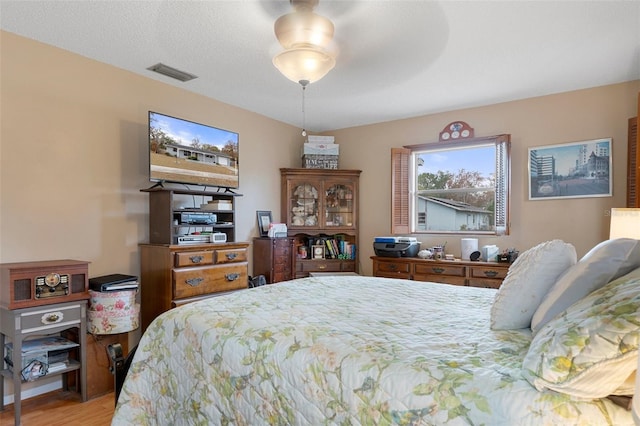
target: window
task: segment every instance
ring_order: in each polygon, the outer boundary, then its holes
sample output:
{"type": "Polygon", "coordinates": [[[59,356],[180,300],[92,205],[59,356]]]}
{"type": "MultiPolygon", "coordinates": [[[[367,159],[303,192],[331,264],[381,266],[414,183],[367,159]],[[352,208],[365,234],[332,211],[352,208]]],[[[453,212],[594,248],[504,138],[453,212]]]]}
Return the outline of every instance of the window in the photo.
{"type": "Polygon", "coordinates": [[[510,135],[499,135],[490,137],[409,146],[392,149],[392,232],[396,234],[417,233],[446,233],[502,235],[508,234],[508,214],[510,143],[510,135]]]}

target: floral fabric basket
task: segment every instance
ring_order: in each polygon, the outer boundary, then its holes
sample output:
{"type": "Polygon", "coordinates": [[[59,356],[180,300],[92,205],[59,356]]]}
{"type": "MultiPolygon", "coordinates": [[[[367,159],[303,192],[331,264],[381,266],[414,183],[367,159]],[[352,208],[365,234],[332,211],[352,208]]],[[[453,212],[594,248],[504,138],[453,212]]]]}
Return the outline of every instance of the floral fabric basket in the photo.
{"type": "Polygon", "coordinates": [[[93,334],[116,334],[130,331],[139,327],[139,316],[140,306],[136,302],[137,291],[132,290],[113,292],[98,292],[90,290],[90,306],[88,313],[89,332],[93,334]]]}

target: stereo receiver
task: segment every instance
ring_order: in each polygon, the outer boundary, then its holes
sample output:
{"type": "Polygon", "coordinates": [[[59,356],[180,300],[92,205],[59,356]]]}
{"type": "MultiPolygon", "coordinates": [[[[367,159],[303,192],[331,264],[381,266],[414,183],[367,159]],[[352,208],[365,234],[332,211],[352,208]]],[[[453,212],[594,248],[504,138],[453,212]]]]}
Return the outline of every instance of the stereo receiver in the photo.
{"type": "Polygon", "coordinates": [[[180,214],[180,222],[186,224],[197,224],[212,225],[216,223],[217,219],[217,215],[213,213],[199,212],[184,212],[180,214]]]}

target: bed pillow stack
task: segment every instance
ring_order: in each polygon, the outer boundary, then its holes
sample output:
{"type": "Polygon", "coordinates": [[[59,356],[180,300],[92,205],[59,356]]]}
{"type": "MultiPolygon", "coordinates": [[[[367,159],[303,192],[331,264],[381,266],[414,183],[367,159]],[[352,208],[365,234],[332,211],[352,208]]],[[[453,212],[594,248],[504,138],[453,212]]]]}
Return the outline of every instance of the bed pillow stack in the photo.
{"type": "Polygon", "coordinates": [[[544,325],[534,337],[523,363],[523,376],[539,390],[549,389],[581,398],[592,399],[601,398],[610,395],[632,395],[638,356],[638,345],[640,338],[640,267],[627,274],[594,291],[574,304],[544,325]]]}
{"type": "Polygon", "coordinates": [[[576,247],[560,240],[552,240],[540,244],[522,253],[513,263],[496,295],[490,314],[491,328],[497,330],[529,328],[534,314],[546,294],[562,274],[577,262],[576,247]]]}
{"type": "Polygon", "coordinates": [[[594,247],[577,263],[567,270],[550,289],[535,312],[531,322],[531,328],[534,333],[538,332],[541,327],[575,303],[610,282],[630,272],[640,266],[640,240],[625,238],[602,241],[594,247]]]}

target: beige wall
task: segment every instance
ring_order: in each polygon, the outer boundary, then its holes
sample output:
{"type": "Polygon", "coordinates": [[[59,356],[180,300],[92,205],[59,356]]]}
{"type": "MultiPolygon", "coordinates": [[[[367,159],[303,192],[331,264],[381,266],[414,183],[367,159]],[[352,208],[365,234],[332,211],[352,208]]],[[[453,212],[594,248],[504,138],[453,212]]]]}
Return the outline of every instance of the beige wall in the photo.
{"type": "Polygon", "coordinates": [[[302,140],[299,129],[238,108],[55,48],[2,31],[1,106],[1,160],[0,261],[5,262],[65,258],[76,258],[90,261],[90,277],[117,272],[139,274],[138,244],[148,239],[147,195],[139,190],[148,187],[147,113],[152,110],[235,131],[240,134],[240,191],[244,196],[237,199],[237,239],[247,241],[257,234],[255,210],[270,210],[279,215],[280,167],[290,167],[297,158],[302,140]]]}
{"type": "MultiPolygon", "coordinates": [[[[390,147],[438,141],[438,135],[448,123],[457,120],[464,121],[474,127],[476,136],[486,136],[504,133],[511,134],[512,145],[511,234],[503,237],[479,238],[479,245],[495,244],[502,248],[515,247],[521,251],[543,241],[556,238],[562,239],[575,245],[579,258],[595,244],[608,238],[609,210],[613,207],[625,207],[626,198],[627,126],[628,118],[637,115],[637,95],[640,89],[640,81],[619,84],[578,91],[426,116],[331,132],[340,144],[340,167],[362,169],[361,187],[365,188],[361,197],[360,222],[362,228],[360,258],[365,274],[371,274],[372,238],[390,233],[390,147]],[[584,198],[529,201],[527,185],[528,147],[595,139],[613,137],[613,197],[584,198]]],[[[446,242],[448,251],[460,256],[460,238],[443,235],[429,237],[416,235],[425,247],[446,242]]]]}

